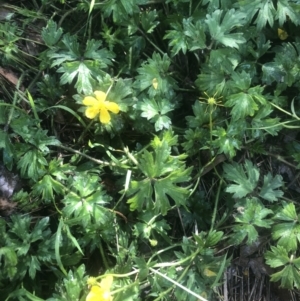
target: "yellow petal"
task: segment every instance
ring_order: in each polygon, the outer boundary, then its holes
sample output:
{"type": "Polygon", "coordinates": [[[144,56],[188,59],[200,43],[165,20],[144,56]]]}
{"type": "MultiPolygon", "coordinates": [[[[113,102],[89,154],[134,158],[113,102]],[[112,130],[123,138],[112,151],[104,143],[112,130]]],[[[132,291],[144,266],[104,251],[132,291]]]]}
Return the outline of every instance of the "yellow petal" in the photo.
{"type": "Polygon", "coordinates": [[[216,276],[216,273],[207,268],[205,268],[204,271],[204,275],[208,277],[216,276]]]}
{"type": "Polygon", "coordinates": [[[154,247],[158,244],[158,241],[156,240],[149,239],[150,245],[154,247]]]}
{"type": "Polygon", "coordinates": [[[112,301],[113,299],[110,293],[111,292],[104,292],[102,296],[102,299],[100,300],[107,301],[112,301]]]}
{"type": "Polygon", "coordinates": [[[107,275],[106,277],[101,280],[100,286],[107,291],[109,291],[112,285],[113,281],[113,276],[111,275],[107,275]]]}
{"type": "Polygon", "coordinates": [[[94,95],[95,94],[98,101],[103,102],[106,100],[106,94],[104,92],[100,91],[94,91],[94,95]]]}
{"type": "Polygon", "coordinates": [[[94,107],[88,107],[85,112],[85,114],[87,118],[92,119],[96,117],[99,113],[99,108],[96,106],[92,106],[94,107]]]}
{"type": "Polygon", "coordinates": [[[282,40],[284,40],[288,38],[288,36],[287,32],[282,29],[278,28],[278,37],[282,40]]]}
{"type": "Polygon", "coordinates": [[[86,298],[86,301],[97,301],[102,300],[102,297],[104,293],[105,293],[103,289],[98,286],[92,286],[90,291],[86,298]]]}
{"type": "Polygon", "coordinates": [[[87,106],[93,106],[97,104],[98,102],[96,98],[90,96],[86,96],[83,100],[83,104],[87,106]]]}
{"type": "Polygon", "coordinates": [[[100,122],[104,124],[106,124],[110,122],[111,118],[109,114],[109,113],[105,107],[103,107],[100,111],[100,122]]]}
{"type": "Polygon", "coordinates": [[[117,106],[119,105],[113,102],[106,101],[105,104],[106,109],[116,114],[118,114],[120,110],[119,106],[117,106]]]}
{"type": "Polygon", "coordinates": [[[158,86],[158,81],[155,77],[152,81],[152,85],[155,90],[157,90],[158,86]]]}

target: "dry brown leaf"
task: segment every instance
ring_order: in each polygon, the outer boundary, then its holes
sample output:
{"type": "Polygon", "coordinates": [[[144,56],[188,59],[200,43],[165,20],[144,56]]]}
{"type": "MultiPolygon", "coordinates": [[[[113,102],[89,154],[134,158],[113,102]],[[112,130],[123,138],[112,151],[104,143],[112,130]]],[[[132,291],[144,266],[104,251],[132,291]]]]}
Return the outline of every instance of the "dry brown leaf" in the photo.
{"type": "Polygon", "coordinates": [[[16,86],[19,80],[12,72],[1,67],[0,68],[0,75],[4,77],[5,79],[11,83],[16,86]]]}
{"type": "Polygon", "coordinates": [[[14,210],[17,205],[17,203],[8,201],[8,199],[4,198],[0,198],[0,215],[4,216],[8,216],[12,214],[14,210]]]}

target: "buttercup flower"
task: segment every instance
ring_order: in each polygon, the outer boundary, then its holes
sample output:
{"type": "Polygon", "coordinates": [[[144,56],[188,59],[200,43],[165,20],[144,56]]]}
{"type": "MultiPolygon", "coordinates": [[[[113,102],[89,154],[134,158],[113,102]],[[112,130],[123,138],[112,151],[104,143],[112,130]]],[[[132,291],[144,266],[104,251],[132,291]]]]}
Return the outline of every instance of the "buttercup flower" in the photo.
{"type": "Polygon", "coordinates": [[[90,96],[86,96],[83,100],[83,104],[87,106],[87,108],[85,112],[86,117],[92,119],[96,117],[99,113],[99,119],[101,123],[106,124],[110,122],[111,118],[111,117],[108,111],[112,112],[113,113],[118,114],[120,109],[119,108],[118,104],[106,100],[106,93],[105,93],[101,91],[94,91],[95,97],[90,96]]]}
{"type": "Polygon", "coordinates": [[[86,298],[86,301],[113,301],[113,298],[110,293],[110,289],[113,282],[113,276],[109,275],[107,275],[101,282],[99,285],[93,285],[91,288],[89,293],[86,298]]]}
{"type": "Polygon", "coordinates": [[[278,37],[282,40],[284,40],[288,38],[288,36],[287,32],[282,29],[278,28],[278,37]]]}
{"type": "Polygon", "coordinates": [[[158,82],[157,78],[154,78],[152,81],[152,85],[155,90],[157,90],[158,86],[158,82]]]}

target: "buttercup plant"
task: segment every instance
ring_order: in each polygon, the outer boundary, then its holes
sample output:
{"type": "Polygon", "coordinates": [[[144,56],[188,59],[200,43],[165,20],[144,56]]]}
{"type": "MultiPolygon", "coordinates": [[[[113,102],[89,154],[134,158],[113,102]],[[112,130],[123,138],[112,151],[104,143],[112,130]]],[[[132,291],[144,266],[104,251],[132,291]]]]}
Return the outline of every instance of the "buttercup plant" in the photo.
{"type": "MultiPolygon", "coordinates": [[[[300,289],[300,217],[298,171],[300,167],[299,117],[300,105],[300,2],[292,0],[163,0],[58,0],[14,0],[12,5],[0,4],[0,178],[4,183],[20,178],[20,186],[9,197],[0,184],[0,299],[11,301],[133,301],[265,300],[270,281],[292,291],[300,289]],[[261,283],[262,293],[258,296],[247,294],[259,290],[233,281],[246,279],[235,259],[250,248],[253,253],[242,260],[249,271],[247,279],[249,286],[261,283]],[[259,259],[262,267],[270,266],[277,271],[269,277],[250,270],[259,259]],[[2,170],[12,171],[12,179],[8,178],[2,170]]],[[[297,300],[296,293],[290,299],[297,300]]]]}

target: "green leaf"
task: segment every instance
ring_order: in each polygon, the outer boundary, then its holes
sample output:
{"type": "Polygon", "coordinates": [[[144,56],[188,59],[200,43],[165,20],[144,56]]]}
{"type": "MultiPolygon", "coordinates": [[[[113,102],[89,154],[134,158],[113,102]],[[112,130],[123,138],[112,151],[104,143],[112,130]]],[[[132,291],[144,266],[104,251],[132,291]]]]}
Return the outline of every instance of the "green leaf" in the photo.
{"type": "Polygon", "coordinates": [[[181,51],[185,54],[186,54],[188,48],[187,37],[183,31],[183,27],[181,24],[177,23],[171,23],[170,26],[174,29],[172,30],[168,30],[165,36],[164,35],[164,39],[169,39],[169,45],[171,49],[172,55],[173,57],[181,51]]]}
{"type": "Polygon", "coordinates": [[[58,181],[67,180],[68,176],[68,174],[72,173],[75,171],[75,167],[67,163],[67,164],[63,162],[63,161],[61,158],[57,159],[55,158],[49,162],[49,166],[48,173],[50,174],[58,180],[58,181]]]}
{"type": "Polygon", "coordinates": [[[63,265],[61,260],[60,249],[60,242],[62,239],[62,230],[64,223],[63,219],[61,216],[57,229],[57,231],[55,235],[55,255],[56,261],[62,273],[63,273],[66,277],[67,273],[63,265]]]}
{"type": "Polygon", "coordinates": [[[298,221],[298,217],[295,209],[295,205],[292,203],[288,203],[290,204],[284,204],[283,209],[278,212],[275,216],[276,219],[285,221],[294,222],[298,221]]]}
{"type": "Polygon", "coordinates": [[[70,166],[70,164],[63,164],[62,159],[55,159],[49,162],[48,169],[44,172],[48,173],[44,175],[42,179],[37,182],[33,185],[33,194],[38,196],[42,196],[42,200],[47,203],[54,199],[54,192],[63,196],[67,188],[62,184],[63,182],[61,181],[69,179],[67,175],[74,171],[74,167],[70,166]]]}
{"type": "Polygon", "coordinates": [[[199,74],[196,82],[197,86],[198,87],[202,90],[203,90],[212,95],[217,91],[223,91],[225,87],[226,82],[225,77],[226,79],[227,75],[223,70],[218,70],[221,68],[216,69],[213,67],[206,67],[208,68],[203,68],[203,70],[201,74],[199,74]]]}
{"type": "Polygon", "coordinates": [[[266,262],[267,264],[274,268],[281,267],[279,266],[286,265],[290,260],[288,254],[288,252],[284,247],[280,246],[274,247],[276,246],[271,246],[271,251],[267,251],[265,254],[266,262]]]}
{"type": "Polygon", "coordinates": [[[227,180],[237,183],[235,184],[230,184],[226,189],[227,192],[233,193],[233,197],[237,198],[241,198],[254,191],[255,187],[256,188],[259,177],[259,170],[253,165],[251,161],[247,160],[246,159],[244,167],[238,163],[234,162],[231,164],[223,164],[223,168],[225,173],[224,176],[227,180]]]}
{"type": "Polygon", "coordinates": [[[146,118],[152,122],[155,123],[155,130],[158,131],[163,129],[164,128],[168,129],[171,125],[171,119],[167,116],[163,116],[174,109],[174,105],[170,103],[171,102],[165,99],[162,99],[157,102],[155,99],[145,99],[141,105],[140,108],[143,112],[142,112],[141,116],[146,118]]]}
{"type": "Polygon", "coordinates": [[[266,105],[262,106],[255,115],[251,122],[252,126],[251,131],[252,129],[252,137],[254,138],[258,138],[263,136],[262,132],[265,132],[273,136],[276,136],[283,126],[280,123],[280,118],[276,117],[277,118],[267,118],[273,111],[271,107],[266,105]]]}
{"type": "Polygon", "coordinates": [[[49,238],[51,234],[51,232],[48,227],[49,227],[49,217],[44,217],[37,222],[32,230],[31,235],[30,241],[31,243],[35,242],[39,240],[44,240],[45,238],[49,238]]]}
{"type": "Polygon", "coordinates": [[[275,53],[275,57],[273,62],[268,62],[264,64],[262,69],[263,71],[263,81],[269,84],[275,81],[278,83],[283,83],[289,87],[293,85],[295,81],[300,80],[299,72],[300,68],[300,62],[298,54],[300,50],[300,43],[285,43],[276,47],[272,49],[275,53]]]}
{"type": "Polygon", "coordinates": [[[281,26],[288,20],[290,20],[296,25],[300,24],[299,23],[299,11],[297,16],[295,10],[290,6],[289,1],[285,0],[278,0],[277,3],[277,13],[276,15],[278,19],[280,27],[281,26]]]}
{"type": "Polygon", "coordinates": [[[0,131],[0,149],[4,149],[8,151],[9,151],[9,152],[12,157],[12,150],[11,143],[9,138],[9,134],[8,133],[1,130],[0,131]]]}
{"type": "Polygon", "coordinates": [[[32,119],[25,115],[19,117],[12,120],[10,125],[14,132],[21,136],[25,140],[26,144],[22,149],[27,150],[31,147],[27,144],[31,144],[37,148],[45,154],[45,155],[49,153],[49,149],[46,145],[58,145],[61,143],[53,136],[47,136],[47,130],[43,130],[37,126],[38,121],[32,119]]]}
{"type": "MultiPolygon", "coordinates": [[[[41,269],[41,263],[50,263],[54,259],[52,255],[53,247],[51,237],[51,232],[49,228],[49,218],[47,217],[40,219],[34,225],[32,219],[27,216],[13,215],[11,218],[11,222],[7,223],[9,228],[7,232],[6,242],[16,254],[18,258],[18,270],[15,269],[14,261],[14,253],[4,253],[8,254],[11,261],[10,267],[8,267],[7,272],[9,277],[14,276],[22,280],[28,270],[30,278],[34,279],[36,275],[36,271],[41,269]],[[48,256],[44,256],[45,251],[48,256]],[[46,245],[47,245],[46,251],[44,250],[46,245]]],[[[0,258],[1,256],[1,248],[0,250],[0,258]]]]}
{"type": "MultiPolygon", "coordinates": [[[[123,79],[119,78],[116,84],[111,90],[109,94],[108,99],[112,101],[117,103],[119,106],[121,111],[126,112],[130,110],[133,105],[136,101],[136,100],[132,95],[132,81],[129,79],[123,79]]],[[[111,84],[111,80],[110,78],[108,87],[106,88],[108,89],[111,84]]]]}
{"type": "Polygon", "coordinates": [[[275,220],[286,221],[281,223],[277,224],[273,227],[272,236],[273,239],[278,240],[278,245],[284,247],[288,251],[296,251],[298,248],[298,242],[300,242],[300,227],[299,218],[296,213],[294,204],[290,203],[285,205],[274,217],[275,220]]]}
{"type": "Polygon", "coordinates": [[[272,28],[274,21],[274,14],[275,10],[272,1],[261,1],[263,2],[260,9],[258,16],[256,20],[257,26],[259,30],[266,26],[267,21],[272,28]]]}
{"type": "Polygon", "coordinates": [[[213,230],[209,232],[206,239],[205,244],[206,247],[212,247],[218,244],[222,238],[224,234],[222,231],[219,231],[213,230]]]}
{"type": "Polygon", "coordinates": [[[60,65],[65,62],[68,61],[74,61],[80,58],[79,44],[76,36],[70,36],[70,34],[65,34],[62,39],[62,43],[64,44],[64,48],[60,48],[63,50],[59,51],[55,50],[51,51],[49,51],[47,55],[52,61],[51,67],[54,67],[60,65]]]}
{"type": "Polygon", "coordinates": [[[104,48],[101,48],[102,44],[102,42],[101,41],[92,39],[87,41],[85,50],[83,54],[83,57],[88,60],[94,60],[98,62],[100,68],[104,68],[112,64],[111,60],[114,56],[112,52],[104,48]]]}
{"type": "MultiPolygon", "coordinates": [[[[61,77],[60,83],[62,84],[66,84],[67,83],[71,84],[76,76],[77,76],[77,80],[75,84],[75,88],[76,86],[78,93],[82,92],[85,94],[91,94],[93,90],[92,83],[92,79],[93,79],[91,70],[85,63],[81,63],[76,61],[77,62],[73,62],[65,63],[57,70],[57,72],[64,73],[61,77]]],[[[95,67],[95,63],[94,66],[92,67],[95,67]]]]}
{"type": "Polygon", "coordinates": [[[283,68],[284,67],[277,64],[279,63],[271,62],[266,62],[262,67],[263,74],[262,81],[268,84],[270,84],[275,81],[279,82],[283,82],[285,77],[286,73],[283,68]]]}
{"type": "Polygon", "coordinates": [[[239,123],[235,123],[231,123],[226,130],[223,128],[217,127],[217,129],[212,131],[212,135],[216,137],[212,144],[214,147],[218,149],[218,153],[224,153],[230,157],[231,158],[233,158],[236,154],[236,150],[240,150],[241,146],[241,133],[242,135],[243,131],[241,128],[239,123]]]}
{"type": "Polygon", "coordinates": [[[125,280],[119,280],[120,286],[126,289],[119,291],[114,301],[127,301],[140,300],[140,290],[139,281],[137,281],[133,282],[132,280],[130,281],[123,279],[125,280]]]}
{"type": "Polygon", "coordinates": [[[126,12],[126,13],[130,15],[131,14],[138,8],[137,5],[136,0],[120,0],[120,2],[123,6],[126,12]]]}
{"type": "Polygon", "coordinates": [[[297,241],[298,242],[300,242],[300,233],[299,235],[300,230],[300,226],[299,224],[289,223],[281,223],[274,226],[272,232],[272,238],[275,240],[279,239],[278,240],[278,245],[285,247],[287,251],[296,251],[298,247],[297,241]]]}
{"type": "Polygon", "coordinates": [[[156,146],[154,150],[154,152],[150,152],[147,150],[145,150],[140,159],[140,168],[143,173],[147,176],[152,179],[159,178],[157,177],[162,176],[172,171],[173,164],[172,161],[168,160],[171,152],[168,144],[164,139],[161,144],[156,146]]]}
{"type": "Polygon", "coordinates": [[[257,16],[255,21],[253,23],[257,25],[257,29],[260,30],[266,26],[267,22],[269,23],[270,27],[273,27],[275,14],[276,13],[273,2],[268,0],[257,0],[251,1],[245,0],[240,2],[239,1],[241,10],[245,12],[250,22],[253,17],[257,16]]]}
{"type": "Polygon", "coordinates": [[[288,289],[292,289],[295,288],[299,289],[300,285],[300,281],[299,270],[294,267],[294,266],[290,264],[282,269],[281,271],[271,275],[271,281],[272,281],[276,282],[281,280],[281,287],[288,289]]]}
{"type": "Polygon", "coordinates": [[[215,10],[220,8],[224,9],[228,9],[228,8],[232,7],[232,1],[230,0],[225,0],[221,1],[217,0],[203,0],[202,2],[202,6],[206,6],[207,4],[207,10],[211,12],[211,11],[215,11],[215,10]]]}
{"type": "Polygon", "coordinates": [[[281,175],[277,175],[273,178],[271,174],[269,172],[268,174],[264,176],[264,182],[260,192],[259,195],[260,196],[266,200],[272,202],[279,200],[277,199],[283,196],[283,191],[276,189],[283,186],[282,176],[281,175]]]}
{"type": "Polygon", "coordinates": [[[171,100],[174,96],[174,91],[177,87],[176,82],[171,76],[171,73],[169,72],[169,68],[171,64],[170,58],[165,53],[161,58],[161,55],[154,52],[151,59],[148,59],[141,67],[137,69],[138,73],[135,80],[134,87],[141,91],[148,89],[148,93],[151,98],[157,95],[162,95],[171,100]],[[154,87],[153,83],[154,79],[157,83],[157,88],[154,87]]]}
{"type": "MultiPolygon", "coordinates": [[[[220,48],[222,49],[218,49],[212,50],[210,56],[209,61],[209,65],[213,68],[215,68],[223,71],[229,74],[231,74],[231,77],[237,85],[237,82],[241,82],[242,77],[234,77],[235,73],[234,71],[236,68],[241,62],[241,57],[239,51],[235,49],[225,48],[220,48]]],[[[243,80],[247,82],[248,81],[248,77],[243,78],[243,80]]]]}
{"type": "Polygon", "coordinates": [[[68,225],[65,224],[65,230],[67,233],[68,238],[72,241],[74,245],[78,250],[81,254],[82,255],[84,255],[82,250],[78,242],[74,236],[72,234],[68,225]]]}
{"type": "Polygon", "coordinates": [[[85,268],[84,264],[82,264],[76,269],[70,270],[65,276],[60,283],[56,287],[57,293],[54,294],[55,299],[47,299],[48,301],[53,300],[57,301],[57,300],[61,301],[70,300],[82,300],[82,296],[86,290],[86,287],[87,277],[85,274],[85,268]]]}
{"type": "Polygon", "coordinates": [[[236,235],[233,236],[232,240],[241,243],[243,239],[248,235],[247,243],[249,245],[256,241],[258,237],[258,233],[255,226],[262,228],[269,228],[273,222],[271,219],[266,219],[266,215],[267,216],[273,213],[273,210],[267,209],[262,205],[260,203],[256,198],[246,199],[246,204],[243,212],[235,216],[235,221],[241,225],[234,226],[233,229],[236,235]]]}
{"type": "Polygon", "coordinates": [[[244,71],[240,72],[242,73],[234,72],[231,75],[232,82],[231,85],[237,89],[237,90],[242,91],[248,90],[251,86],[251,78],[250,74],[244,71]]]}
{"type": "Polygon", "coordinates": [[[104,2],[102,6],[103,6],[103,11],[104,17],[109,17],[112,13],[113,15],[113,20],[116,25],[120,22],[128,22],[129,18],[127,17],[135,13],[139,14],[140,10],[138,4],[138,0],[109,0],[105,2],[104,2]]]}
{"type": "Polygon", "coordinates": [[[4,271],[6,272],[10,280],[14,277],[17,271],[17,267],[16,267],[18,260],[17,255],[13,248],[11,247],[6,246],[0,248],[0,262],[2,262],[2,257],[4,257],[4,265],[2,268],[2,272],[4,275],[4,271]]]}
{"type": "Polygon", "coordinates": [[[45,301],[45,300],[40,298],[35,295],[30,293],[30,292],[23,288],[19,289],[14,291],[15,292],[10,293],[7,299],[8,301],[11,297],[16,298],[18,299],[16,300],[25,301],[29,300],[32,301],[45,301]]]}
{"type": "Polygon", "coordinates": [[[106,220],[105,216],[107,213],[107,211],[103,205],[106,204],[106,200],[105,196],[103,192],[97,191],[99,192],[94,193],[89,197],[83,200],[80,196],[72,193],[67,194],[63,200],[65,206],[63,212],[69,217],[73,216],[77,217],[81,217],[81,222],[84,227],[91,223],[91,221],[95,219],[100,221],[101,223],[106,220]]]}
{"type": "Polygon", "coordinates": [[[28,270],[30,278],[33,279],[34,279],[36,275],[36,271],[40,271],[41,269],[41,268],[38,258],[35,256],[31,256],[31,261],[28,262],[29,266],[29,270],[28,270]]]}
{"type": "Polygon", "coordinates": [[[164,39],[169,39],[169,45],[172,50],[172,56],[175,56],[181,50],[185,55],[187,50],[193,51],[206,48],[205,23],[201,20],[197,20],[199,21],[194,22],[193,18],[182,19],[182,25],[178,23],[172,23],[170,24],[173,30],[168,30],[166,36],[165,34],[164,39]]]}
{"type": "Polygon", "coordinates": [[[71,83],[77,76],[77,80],[75,86],[79,93],[90,94],[93,92],[92,86],[94,80],[104,74],[103,68],[104,69],[111,65],[111,61],[114,56],[112,52],[106,50],[105,48],[99,49],[102,45],[102,42],[93,39],[87,41],[85,50],[82,53],[76,36],[70,36],[69,34],[65,34],[62,39],[64,46],[60,51],[48,51],[47,55],[52,61],[51,67],[60,66],[57,72],[63,73],[60,80],[61,84],[71,83]]]}
{"type": "Polygon", "coordinates": [[[250,87],[251,81],[250,76],[251,75],[243,71],[241,74],[236,73],[232,74],[233,86],[237,88],[240,92],[233,94],[229,95],[225,103],[225,107],[233,107],[231,113],[233,120],[243,119],[248,116],[254,116],[255,112],[259,110],[260,106],[258,104],[266,105],[267,101],[262,94],[263,88],[259,86],[254,87],[250,87]]]}
{"type": "Polygon", "coordinates": [[[37,181],[40,176],[44,173],[45,168],[48,164],[45,158],[41,152],[35,149],[34,150],[30,150],[25,153],[18,163],[18,167],[20,170],[21,176],[25,178],[32,178],[33,180],[37,181]]]}
{"type": "Polygon", "coordinates": [[[170,242],[170,240],[168,236],[168,231],[170,230],[170,226],[169,225],[165,219],[157,218],[157,216],[153,216],[153,213],[150,211],[144,211],[146,212],[141,212],[139,215],[139,220],[141,220],[141,222],[136,223],[134,227],[134,232],[133,232],[135,237],[144,238],[148,240],[152,237],[156,237],[156,233],[163,237],[166,241],[170,242]]]}
{"type": "Polygon", "coordinates": [[[266,261],[271,267],[276,268],[283,266],[282,270],[276,273],[271,275],[271,281],[281,281],[281,286],[288,289],[293,289],[294,287],[299,288],[300,286],[300,279],[299,266],[300,258],[294,257],[293,255],[289,257],[288,251],[282,246],[271,246],[271,251],[267,251],[265,255],[266,261]]]}
{"type": "Polygon", "coordinates": [[[130,210],[134,211],[135,210],[142,211],[144,205],[148,204],[149,208],[151,208],[154,206],[149,205],[152,202],[153,188],[149,179],[145,179],[141,181],[131,181],[130,186],[129,192],[128,193],[130,197],[127,202],[130,204],[130,210]]]}
{"type": "Polygon", "coordinates": [[[51,19],[50,19],[47,24],[47,26],[42,29],[42,37],[46,44],[46,45],[50,47],[54,45],[58,42],[61,37],[63,32],[62,28],[57,29],[57,24],[51,19]]]}
{"type": "MultiPolygon", "coordinates": [[[[204,64],[201,69],[201,73],[198,77],[196,84],[200,91],[205,91],[210,95],[214,95],[216,92],[221,93],[226,95],[228,89],[228,92],[232,93],[232,89],[230,87],[232,82],[229,80],[235,74],[235,70],[240,63],[242,63],[241,56],[238,50],[230,48],[220,48],[212,50],[209,59],[208,63],[204,64]]],[[[236,76],[233,83],[235,83],[237,77],[239,80],[243,77],[236,76]]]]}
{"type": "Polygon", "coordinates": [[[98,184],[100,180],[98,176],[86,174],[82,172],[76,175],[69,179],[71,181],[69,191],[68,195],[67,193],[62,201],[66,205],[63,209],[64,214],[68,217],[73,217],[80,218],[80,222],[85,229],[89,225],[96,220],[99,226],[105,224],[111,216],[107,209],[104,206],[110,199],[102,189],[101,185],[98,184]]]}
{"type": "Polygon", "coordinates": [[[33,186],[33,190],[34,190],[36,195],[41,195],[43,200],[47,203],[49,201],[54,199],[54,196],[53,191],[63,192],[63,187],[60,183],[56,181],[49,175],[45,175],[44,177],[33,186]]]}
{"type": "MultiPolygon", "coordinates": [[[[206,107],[207,109],[207,105],[203,103],[200,103],[197,99],[192,107],[192,108],[194,115],[195,116],[187,116],[185,117],[187,121],[188,125],[188,128],[197,128],[209,123],[209,118],[210,120],[209,114],[207,114],[206,107]]],[[[212,117],[216,117],[216,116],[213,111],[213,113],[212,117]]]]}
{"type": "Polygon", "coordinates": [[[145,260],[143,257],[138,258],[137,256],[135,259],[134,257],[134,262],[135,262],[140,271],[139,276],[139,280],[141,281],[147,278],[147,277],[149,273],[149,269],[145,260]]]}
{"type": "Polygon", "coordinates": [[[246,39],[244,38],[242,33],[229,33],[238,27],[244,26],[245,22],[245,14],[237,10],[231,9],[226,12],[221,22],[221,18],[223,13],[220,9],[215,11],[210,15],[207,15],[205,22],[207,23],[212,39],[226,46],[233,48],[239,48],[239,44],[245,43],[246,39]]]}
{"type": "Polygon", "coordinates": [[[230,242],[235,245],[238,245],[242,243],[249,234],[252,239],[258,237],[258,233],[253,225],[249,225],[246,227],[243,226],[245,225],[234,225],[232,229],[234,230],[234,234],[230,236],[230,242]]]}
{"type": "MultiPolygon", "coordinates": [[[[6,103],[2,100],[0,100],[0,108],[1,106],[0,115],[0,125],[5,125],[6,123],[7,122],[9,109],[11,105],[6,103]]],[[[2,129],[1,130],[2,132],[2,129]]]]}
{"type": "Polygon", "coordinates": [[[166,137],[161,140],[157,137],[153,140],[152,145],[155,151],[151,152],[145,150],[138,161],[139,161],[139,168],[144,175],[144,179],[139,181],[131,181],[130,187],[126,194],[129,196],[128,202],[131,210],[136,210],[141,211],[144,209],[153,209],[156,214],[160,213],[165,215],[171,207],[169,198],[173,200],[177,206],[186,205],[187,197],[189,193],[188,189],[182,186],[183,183],[188,181],[190,177],[191,168],[186,168],[182,160],[183,157],[177,157],[169,155],[171,149],[166,137]]]}
{"type": "Polygon", "coordinates": [[[204,30],[205,30],[205,25],[204,27],[203,21],[200,20],[195,23],[194,23],[192,18],[188,18],[190,19],[183,19],[183,25],[184,33],[188,38],[188,47],[190,51],[193,51],[206,48],[206,38],[204,30]]]}
{"type": "Polygon", "coordinates": [[[256,33],[256,47],[253,47],[249,45],[249,52],[257,59],[261,58],[264,54],[266,54],[270,47],[271,47],[271,43],[270,40],[267,40],[265,34],[261,32],[262,33],[256,33]]]}
{"type": "Polygon", "coordinates": [[[266,216],[273,213],[273,211],[269,209],[267,209],[256,200],[258,199],[253,198],[251,199],[247,199],[245,208],[243,213],[237,215],[235,219],[237,223],[242,223],[251,225],[252,224],[261,227],[270,228],[270,226],[273,222],[270,220],[264,219],[266,216]]]}
{"type": "Polygon", "coordinates": [[[154,10],[146,11],[142,11],[142,13],[140,17],[141,19],[141,24],[144,31],[148,33],[152,33],[154,29],[158,26],[160,22],[156,20],[158,18],[158,14],[155,8],[154,10]]]}
{"type": "Polygon", "coordinates": [[[188,155],[193,155],[198,154],[200,150],[203,145],[203,141],[209,141],[210,138],[207,129],[202,129],[196,128],[195,130],[189,129],[185,131],[184,137],[184,141],[182,144],[184,148],[188,155]]]}
{"type": "Polygon", "coordinates": [[[177,171],[162,179],[158,179],[154,184],[155,199],[154,208],[155,212],[161,212],[164,216],[171,207],[170,202],[168,197],[175,201],[175,203],[178,207],[181,205],[186,206],[186,202],[189,192],[186,188],[178,186],[181,182],[187,182],[189,179],[189,175],[192,169],[191,168],[185,169],[184,167],[180,167],[177,171]]]}

